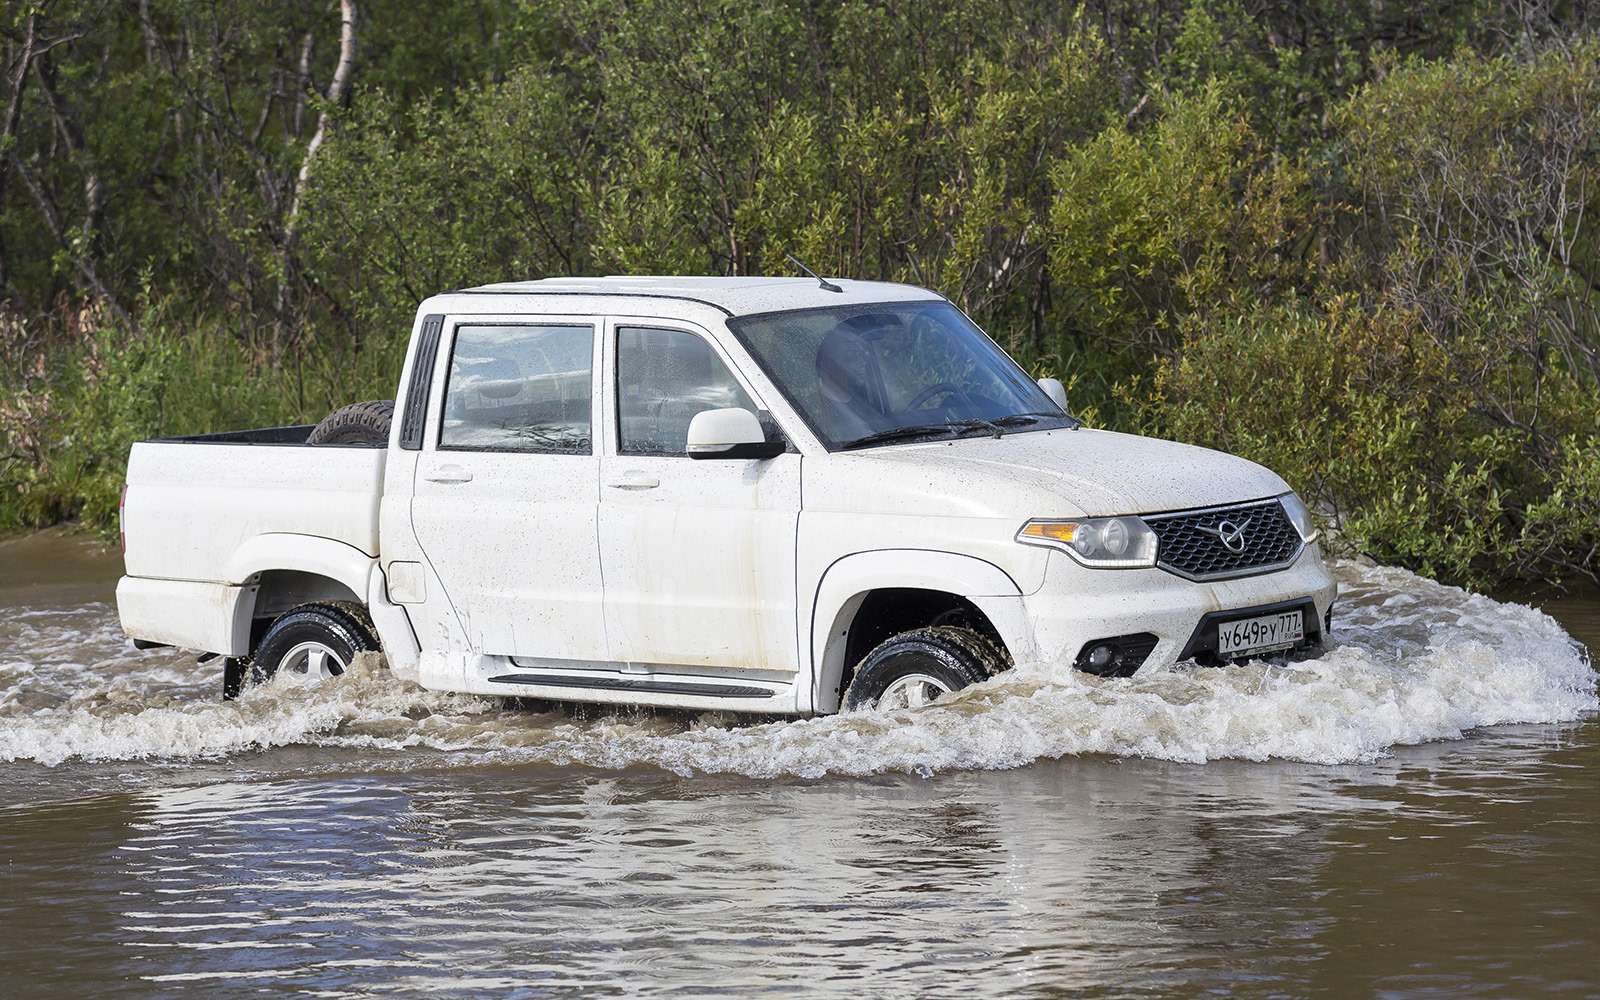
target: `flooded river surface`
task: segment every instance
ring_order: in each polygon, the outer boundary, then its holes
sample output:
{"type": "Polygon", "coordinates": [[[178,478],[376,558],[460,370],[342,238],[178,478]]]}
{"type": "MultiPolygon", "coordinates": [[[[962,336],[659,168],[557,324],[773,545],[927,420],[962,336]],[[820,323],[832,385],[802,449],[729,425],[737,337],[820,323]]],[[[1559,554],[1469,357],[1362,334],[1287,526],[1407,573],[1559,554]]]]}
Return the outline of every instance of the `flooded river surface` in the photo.
{"type": "Polygon", "coordinates": [[[1600,996],[1600,703],[1580,639],[1600,648],[1600,599],[1590,595],[1543,602],[1552,615],[1439,586],[1402,572],[1343,565],[1331,650],[1303,664],[1167,671],[1120,681],[1070,674],[1002,677],[944,704],[901,714],[748,725],[734,718],[531,707],[419,691],[366,664],[320,690],[269,686],[222,704],[218,667],[172,651],[135,653],[120,635],[111,598],[120,560],[85,539],[54,533],[0,542],[0,995],[232,995],[269,990],[333,996],[392,994],[996,996],[1199,995],[1600,996]]]}

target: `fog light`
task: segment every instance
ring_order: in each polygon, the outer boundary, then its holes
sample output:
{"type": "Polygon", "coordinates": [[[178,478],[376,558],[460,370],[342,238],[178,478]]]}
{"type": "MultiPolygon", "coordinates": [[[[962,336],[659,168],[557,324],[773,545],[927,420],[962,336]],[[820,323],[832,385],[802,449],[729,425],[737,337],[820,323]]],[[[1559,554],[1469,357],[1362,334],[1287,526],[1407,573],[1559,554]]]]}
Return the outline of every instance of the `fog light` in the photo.
{"type": "Polygon", "coordinates": [[[1129,677],[1140,668],[1158,644],[1158,637],[1151,633],[1137,633],[1128,635],[1095,639],[1082,646],[1074,662],[1077,669],[1102,677],[1129,677]]]}
{"type": "Polygon", "coordinates": [[[1088,654],[1086,658],[1086,665],[1095,673],[1101,672],[1115,661],[1115,653],[1109,645],[1096,645],[1088,654]]]}

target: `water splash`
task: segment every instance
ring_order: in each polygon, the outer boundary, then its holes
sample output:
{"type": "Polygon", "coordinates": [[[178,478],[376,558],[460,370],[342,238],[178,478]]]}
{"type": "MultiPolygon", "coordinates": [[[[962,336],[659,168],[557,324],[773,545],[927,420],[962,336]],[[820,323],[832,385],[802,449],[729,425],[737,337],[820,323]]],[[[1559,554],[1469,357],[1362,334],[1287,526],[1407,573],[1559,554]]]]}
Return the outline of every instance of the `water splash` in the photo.
{"type": "Polygon", "coordinates": [[[251,690],[237,702],[220,702],[216,664],[200,666],[178,653],[138,654],[126,648],[108,606],[23,610],[0,633],[0,760],[62,761],[205,758],[289,744],[401,753],[418,747],[475,763],[532,761],[616,769],[645,764],[680,773],[725,772],[761,777],[1011,768],[1041,759],[1082,753],[1187,761],[1280,759],[1329,764],[1372,760],[1394,746],[1458,738],[1473,728],[1506,723],[1569,721],[1600,709],[1587,656],[1550,617],[1528,607],[1494,601],[1393,569],[1340,564],[1341,595],[1330,649],[1318,658],[1286,665],[1258,663],[1219,669],[1170,668],[1123,679],[1102,679],[1072,671],[1006,674],[920,710],[751,725],[729,716],[590,710],[586,714],[508,710],[492,699],[427,692],[396,680],[369,658],[332,683],[313,688],[274,684],[251,690]]]}

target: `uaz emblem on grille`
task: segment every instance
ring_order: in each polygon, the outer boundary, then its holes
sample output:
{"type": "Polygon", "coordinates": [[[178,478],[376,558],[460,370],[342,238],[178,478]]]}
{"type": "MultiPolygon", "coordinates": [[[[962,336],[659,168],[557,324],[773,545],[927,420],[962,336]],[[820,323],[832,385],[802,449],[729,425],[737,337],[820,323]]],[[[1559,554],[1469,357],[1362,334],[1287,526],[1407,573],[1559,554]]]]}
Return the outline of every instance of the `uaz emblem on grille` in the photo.
{"type": "Polygon", "coordinates": [[[1195,529],[1214,536],[1230,551],[1236,553],[1242,553],[1245,548],[1245,530],[1251,522],[1252,518],[1247,518],[1241,523],[1236,524],[1229,520],[1223,520],[1214,526],[1197,525],[1195,529]]]}

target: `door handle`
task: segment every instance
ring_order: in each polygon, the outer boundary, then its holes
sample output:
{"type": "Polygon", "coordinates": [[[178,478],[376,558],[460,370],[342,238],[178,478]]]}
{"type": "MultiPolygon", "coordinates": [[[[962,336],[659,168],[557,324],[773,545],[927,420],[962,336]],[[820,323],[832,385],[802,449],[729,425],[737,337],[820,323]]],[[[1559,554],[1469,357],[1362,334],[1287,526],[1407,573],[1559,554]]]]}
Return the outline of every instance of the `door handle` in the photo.
{"type": "Polygon", "coordinates": [[[609,480],[606,485],[612,488],[627,490],[643,490],[657,488],[660,484],[659,478],[637,471],[626,471],[616,478],[609,480]]]}
{"type": "Polygon", "coordinates": [[[424,474],[424,479],[429,482],[440,483],[464,483],[473,480],[473,474],[465,468],[452,464],[441,466],[424,474]]]}

